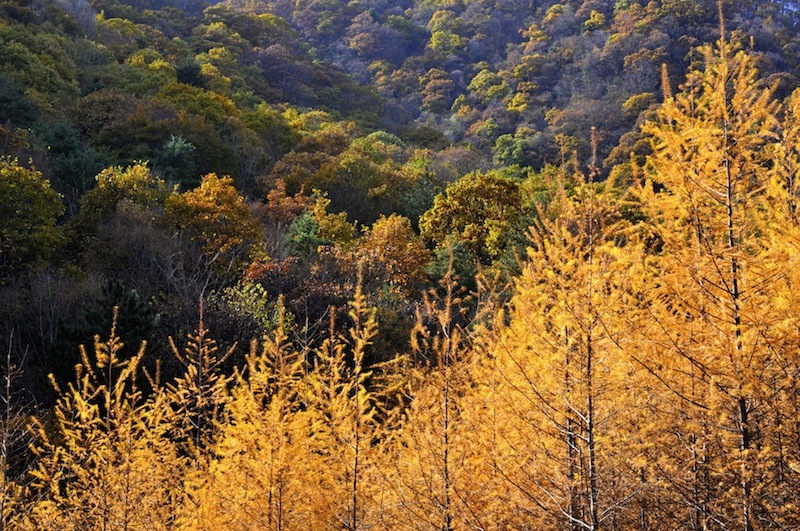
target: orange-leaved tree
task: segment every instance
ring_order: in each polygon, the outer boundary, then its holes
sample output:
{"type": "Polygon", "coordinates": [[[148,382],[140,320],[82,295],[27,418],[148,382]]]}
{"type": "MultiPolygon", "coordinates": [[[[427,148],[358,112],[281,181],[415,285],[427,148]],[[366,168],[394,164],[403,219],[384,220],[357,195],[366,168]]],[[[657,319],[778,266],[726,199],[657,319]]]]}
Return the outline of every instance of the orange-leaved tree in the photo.
{"type": "Polygon", "coordinates": [[[166,204],[168,218],[201,247],[207,258],[220,271],[237,271],[244,267],[248,258],[261,242],[263,229],[253,216],[240,193],[236,190],[230,177],[219,177],[215,174],[209,174],[203,177],[199,187],[180,194],[171,195],[166,204]]]}

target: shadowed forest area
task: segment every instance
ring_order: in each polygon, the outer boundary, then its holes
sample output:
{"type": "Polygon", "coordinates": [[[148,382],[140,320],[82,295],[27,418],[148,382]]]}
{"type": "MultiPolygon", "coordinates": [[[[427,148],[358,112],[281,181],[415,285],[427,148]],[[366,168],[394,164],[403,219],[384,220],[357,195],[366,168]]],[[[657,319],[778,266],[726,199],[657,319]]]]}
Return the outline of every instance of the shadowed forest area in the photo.
{"type": "Polygon", "coordinates": [[[579,0],[239,1],[1,0],[0,13],[0,529],[349,529],[755,530],[800,528],[800,212],[800,12],[794,2],[579,0]]]}

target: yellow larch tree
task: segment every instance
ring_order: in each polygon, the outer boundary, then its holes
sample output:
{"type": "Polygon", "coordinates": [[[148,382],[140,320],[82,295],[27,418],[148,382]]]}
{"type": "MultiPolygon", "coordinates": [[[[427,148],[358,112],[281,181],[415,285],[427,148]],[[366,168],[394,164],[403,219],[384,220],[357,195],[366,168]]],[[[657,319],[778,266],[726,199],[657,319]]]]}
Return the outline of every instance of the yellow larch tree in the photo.
{"type": "Polygon", "coordinates": [[[472,371],[474,359],[460,321],[459,308],[463,302],[457,294],[457,286],[450,263],[449,273],[442,280],[442,295],[433,290],[424,297],[412,335],[412,353],[418,364],[417,369],[408,369],[411,373],[408,406],[403,410],[402,421],[397,429],[390,432],[380,467],[388,498],[380,522],[385,528],[401,530],[483,528],[500,525],[494,506],[497,498],[503,498],[495,489],[485,469],[491,467],[485,453],[489,448],[480,441],[487,420],[474,408],[472,371]]]}
{"type": "Polygon", "coordinates": [[[357,286],[348,315],[352,322],[346,336],[337,335],[334,325],[334,315],[332,311],[330,334],[310,355],[311,363],[302,399],[304,407],[308,413],[307,438],[305,455],[319,460],[309,464],[318,472],[306,479],[309,516],[307,524],[316,529],[344,529],[352,531],[369,528],[380,513],[380,491],[375,464],[375,459],[388,412],[380,384],[379,367],[369,367],[365,364],[367,352],[377,332],[375,310],[368,307],[365,294],[357,286]]]}
{"type": "Polygon", "coordinates": [[[51,422],[38,422],[36,427],[40,438],[32,447],[38,461],[33,471],[32,502],[19,528],[76,530],[95,529],[170,529],[183,501],[180,487],[185,463],[167,437],[169,425],[164,418],[165,405],[163,393],[156,392],[146,401],[136,386],[136,374],[145,346],[132,358],[123,361],[118,355],[122,344],[116,335],[114,326],[107,342],[96,337],[92,357],[83,348],[82,363],[77,366],[77,377],[60,396],[51,422]]]}
{"type": "Polygon", "coordinates": [[[630,330],[637,311],[636,291],[640,278],[640,252],[629,223],[621,215],[620,201],[610,181],[601,186],[578,175],[573,191],[561,188],[548,209],[542,212],[531,230],[531,244],[509,308],[496,321],[497,338],[487,359],[495,374],[497,470],[514,496],[515,526],[544,529],[596,530],[606,527],[632,529],[639,518],[638,499],[645,491],[638,466],[641,450],[630,435],[630,427],[641,421],[640,397],[634,392],[636,367],[630,356],[630,330]]]}
{"type": "Polygon", "coordinates": [[[168,424],[168,436],[174,443],[180,453],[188,458],[190,465],[186,468],[182,487],[187,493],[187,501],[177,519],[180,526],[190,529],[203,529],[202,515],[203,504],[194,491],[204,482],[213,459],[213,449],[220,436],[222,429],[229,421],[227,405],[231,400],[229,385],[233,377],[223,374],[222,366],[233,353],[237,344],[220,354],[218,344],[211,336],[204,322],[203,302],[201,298],[199,309],[199,319],[197,328],[189,334],[182,353],[170,336],[171,352],[186,370],[183,374],[165,386],[166,404],[165,417],[168,424]]]}
{"type": "Polygon", "coordinates": [[[232,377],[222,373],[223,365],[235,351],[236,344],[220,354],[218,344],[211,336],[204,322],[204,304],[201,299],[199,309],[200,314],[197,329],[188,335],[187,342],[182,352],[171,337],[170,344],[173,356],[185,367],[185,372],[166,387],[172,407],[170,409],[170,420],[172,424],[172,436],[186,453],[194,456],[198,464],[207,453],[207,449],[213,446],[225,413],[225,406],[230,399],[229,387],[232,377]]]}
{"type": "Polygon", "coordinates": [[[198,504],[197,517],[189,528],[213,530],[279,530],[302,529],[309,518],[309,492],[304,485],[311,475],[325,472],[311,468],[315,461],[304,451],[309,434],[299,398],[306,372],[306,352],[290,349],[283,327],[283,319],[279,318],[279,323],[272,336],[265,339],[260,350],[254,342],[248,356],[246,370],[237,376],[231,399],[227,406],[229,420],[221,427],[221,433],[212,451],[214,456],[207,473],[199,476],[187,489],[198,504]]]}
{"type": "Polygon", "coordinates": [[[660,384],[663,421],[673,426],[671,436],[652,449],[651,473],[664,484],[663,525],[696,529],[733,527],[747,531],[797,525],[797,502],[785,493],[786,478],[776,478],[790,469],[786,452],[787,408],[794,413],[798,359],[797,319],[791,310],[797,299],[798,232],[795,218],[797,153],[796,134],[779,122],[782,111],[771,90],[759,83],[754,58],[721,39],[716,48],[703,47],[704,70],[690,73],[681,93],[666,99],[656,120],[643,128],[652,138],[653,152],[644,168],[649,179],[638,193],[653,235],[649,288],[646,295],[652,318],[640,351],[641,364],[660,384]]]}

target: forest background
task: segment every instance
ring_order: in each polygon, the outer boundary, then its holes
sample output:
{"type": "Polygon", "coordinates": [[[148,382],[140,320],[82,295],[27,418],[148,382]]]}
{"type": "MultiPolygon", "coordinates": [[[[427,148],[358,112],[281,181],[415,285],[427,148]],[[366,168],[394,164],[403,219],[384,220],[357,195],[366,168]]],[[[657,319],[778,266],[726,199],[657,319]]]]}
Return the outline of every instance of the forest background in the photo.
{"type": "Polygon", "coordinates": [[[456,1],[133,2],[70,0],[3,0],[0,4],[0,332],[5,353],[0,454],[2,528],[413,529],[797,529],[799,423],[798,220],[800,11],[789,1],[456,1]]]}

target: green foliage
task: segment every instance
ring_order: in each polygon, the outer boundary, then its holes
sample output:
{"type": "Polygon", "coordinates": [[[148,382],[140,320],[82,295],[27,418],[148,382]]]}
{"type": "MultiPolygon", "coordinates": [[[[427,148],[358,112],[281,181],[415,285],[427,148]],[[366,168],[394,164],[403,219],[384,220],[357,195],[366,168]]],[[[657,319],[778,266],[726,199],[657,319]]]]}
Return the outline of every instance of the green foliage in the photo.
{"type": "Polygon", "coordinates": [[[487,69],[483,69],[472,79],[467,87],[478,99],[484,102],[500,99],[508,95],[510,90],[505,80],[498,74],[487,69]]]}
{"type": "Polygon", "coordinates": [[[207,8],[203,12],[204,18],[209,24],[220,23],[251,43],[255,46],[266,46],[279,43],[288,44],[295,38],[295,34],[287,21],[271,13],[252,14],[233,9],[222,4],[218,4],[207,8]]]}
{"type": "Polygon", "coordinates": [[[154,167],[162,176],[167,181],[180,183],[186,187],[190,188],[199,184],[199,179],[194,175],[196,164],[194,155],[196,148],[194,145],[179,136],[171,135],[169,140],[165,144],[154,162],[154,167]]]}
{"type": "Polygon", "coordinates": [[[145,44],[145,36],[141,29],[135,25],[132,21],[121,18],[106,18],[102,15],[97,18],[97,30],[99,39],[112,51],[118,61],[122,62],[127,57],[135,52],[145,44]]]}
{"type": "Polygon", "coordinates": [[[22,267],[27,267],[49,258],[65,240],[61,228],[56,226],[57,219],[62,214],[64,209],[61,196],[51,188],[50,183],[42,177],[40,172],[20,166],[16,160],[0,156],[0,279],[22,267]]]}
{"type": "Polygon", "coordinates": [[[194,86],[200,88],[205,88],[204,84],[204,80],[201,74],[201,68],[199,63],[192,57],[187,57],[176,65],[176,78],[179,83],[194,86]]]}
{"type": "Polygon", "coordinates": [[[0,122],[4,123],[8,121],[19,127],[26,127],[32,125],[37,119],[39,114],[37,109],[26,95],[23,85],[6,76],[0,76],[0,122]]]}
{"type": "Polygon", "coordinates": [[[437,195],[433,207],[420,218],[420,228],[422,236],[440,246],[444,245],[452,238],[461,243],[471,252],[485,262],[498,257],[506,250],[521,214],[522,200],[518,183],[498,172],[472,173],[448,186],[443,194],[437,195]]]}
{"type": "Polygon", "coordinates": [[[70,220],[70,226],[80,234],[91,234],[98,230],[101,224],[111,218],[122,203],[128,203],[152,210],[162,207],[170,193],[164,181],[152,175],[146,164],[140,163],[124,168],[119,167],[106,169],[96,176],[97,186],[83,195],[78,214],[70,220]]]}
{"type": "Polygon", "coordinates": [[[154,342],[153,334],[159,325],[160,317],[156,311],[152,302],[144,302],[135,289],[128,290],[122,281],[107,281],[102,288],[101,293],[96,300],[85,308],[85,318],[88,328],[87,337],[92,337],[116,325],[115,331],[122,343],[129,347],[124,352],[130,355],[130,349],[135,348],[143,342],[154,342]]]}
{"type": "Polygon", "coordinates": [[[54,183],[70,201],[74,206],[78,198],[94,186],[95,182],[95,176],[106,167],[110,157],[98,151],[83,139],[73,125],[64,119],[53,122],[42,122],[35,128],[37,139],[46,147],[50,159],[53,165],[54,183]]]}
{"type": "Polygon", "coordinates": [[[431,33],[429,44],[430,48],[436,52],[445,55],[457,52],[467,40],[458,33],[462,30],[463,25],[462,21],[450,10],[440,10],[433,13],[428,24],[428,28],[431,33]]]}
{"type": "Polygon", "coordinates": [[[416,158],[412,157],[401,170],[406,180],[400,194],[397,211],[411,220],[413,225],[418,226],[419,218],[432,207],[436,196],[443,192],[444,184],[429,169],[430,160],[424,156],[416,158]]]}
{"type": "Polygon", "coordinates": [[[41,110],[55,112],[59,106],[74,100],[78,94],[75,79],[75,66],[70,56],[71,47],[68,40],[57,34],[51,34],[35,26],[20,26],[0,24],[0,73],[25,87],[27,97],[41,110]]]}
{"type": "Polygon", "coordinates": [[[347,213],[343,212],[336,214],[327,212],[331,201],[323,195],[316,194],[314,203],[306,210],[293,220],[286,235],[286,240],[288,244],[299,256],[309,258],[314,257],[320,246],[333,245],[350,246],[355,240],[355,226],[347,221],[347,213]]]}
{"type": "Polygon", "coordinates": [[[426,266],[426,271],[433,282],[441,282],[447,278],[456,281],[470,292],[476,290],[476,276],[478,272],[478,260],[474,253],[470,251],[463,242],[452,239],[443,245],[438,246],[434,251],[433,259],[426,266]]]}
{"type": "Polygon", "coordinates": [[[251,110],[243,111],[241,118],[244,124],[251,130],[255,132],[264,143],[263,148],[272,161],[276,161],[283,155],[288,152],[297,144],[301,133],[290,125],[280,111],[265,104],[261,103],[251,110]]]}
{"type": "Polygon", "coordinates": [[[492,151],[495,164],[502,167],[518,166],[523,167],[539,167],[545,159],[544,155],[547,149],[547,139],[543,133],[524,127],[520,127],[513,134],[505,134],[498,137],[492,151]]]}
{"type": "Polygon", "coordinates": [[[210,310],[221,315],[223,320],[235,328],[234,333],[236,338],[245,341],[251,338],[263,337],[278,326],[283,326],[290,330],[292,323],[291,315],[282,312],[283,323],[278,321],[279,314],[282,310],[278,301],[271,301],[265,288],[261,284],[253,282],[238,282],[237,284],[224,288],[219,292],[212,293],[208,299],[208,306],[210,310]]]}
{"type": "Polygon", "coordinates": [[[215,125],[220,125],[225,122],[227,117],[238,115],[238,111],[232,101],[225,96],[193,86],[175,83],[164,86],[159,94],[159,98],[169,102],[177,108],[198,116],[202,116],[215,125]]]}
{"type": "Polygon", "coordinates": [[[317,250],[319,246],[330,243],[330,240],[320,237],[320,229],[319,224],[311,211],[306,211],[295,218],[289,227],[286,237],[286,241],[294,254],[304,257],[311,257],[317,250]]]}
{"type": "Polygon", "coordinates": [[[406,184],[404,176],[400,171],[400,166],[407,158],[407,147],[404,142],[394,135],[381,131],[353,140],[347,148],[322,167],[317,177],[322,181],[319,185],[324,185],[328,190],[332,208],[347,213],[350,219],[365,224],[370,224],[381,215],[386,215],[399,209],[398,198],[406,184]]]}
{"type": "Polygon", "coordinates": [[[113,327],[118,341],[115,351],[120,360],[127,360],[136,354],[143,343],[149,343],[151,351],[157,351],[159,339],[154,336],[159,329],[161,318],[152,301],[143,301],[136,289],[127,289],[123,280],[108,280],[103,285],[100,292],[95,298],[84,305],[81,320],[74,324],[68,324],[65,319],[59,326],[58,341],[50,347],[50,368],[56,381],[60,384],[66,383],[72,377],[71,373],[76,365],[82,361],[80,355],[81,349],[92,345],[94,339],[113,327]]]}
{"type": "Polygon", "coordinates": [[[331,201],[322,194],[315,192],[315,201],[310,209],[315,219],[319,226],[319,234],[328,241],[338,245],[348,246],[353,243],[355,236],[355,225],[348,222],[348,217],[346,212],[332,213],[328,212],[331,201]]]}

